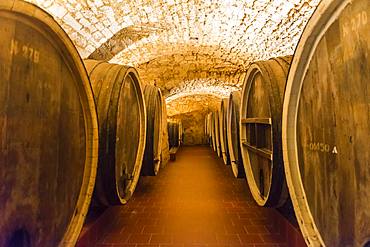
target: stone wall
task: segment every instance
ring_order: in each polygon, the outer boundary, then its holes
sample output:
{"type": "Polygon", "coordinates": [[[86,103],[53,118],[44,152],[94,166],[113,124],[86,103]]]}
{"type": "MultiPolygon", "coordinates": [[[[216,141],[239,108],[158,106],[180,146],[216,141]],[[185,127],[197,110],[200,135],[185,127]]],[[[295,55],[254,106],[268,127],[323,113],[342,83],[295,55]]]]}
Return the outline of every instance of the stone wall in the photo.
{"type": "Polygon", "coordinates": [[[172,100],[167,104],[168,110],[168,115],[172,118],[181,120],[183,125],[184,133],[184,145],[197,145],[206,144],[205,134],[204,131],[205,117],[209,112],[214,111],[218,108],[220,104],[221,98],[217,97],[213,95],[192,95],[190,96],[186,96],[172,100]]]}
{"type": "Polygon", "coordinates": [[[183,114],[176,116],[176,118],[181,120],[182,122],[184,133],[183,141],[183,145],[197,145],[206,144],[206,142],[204,130],[205,126],[204,125],[204,117],[207,113],[207,111],[201,111],[197,110],[199,111],[195,111],[183,114]]]}

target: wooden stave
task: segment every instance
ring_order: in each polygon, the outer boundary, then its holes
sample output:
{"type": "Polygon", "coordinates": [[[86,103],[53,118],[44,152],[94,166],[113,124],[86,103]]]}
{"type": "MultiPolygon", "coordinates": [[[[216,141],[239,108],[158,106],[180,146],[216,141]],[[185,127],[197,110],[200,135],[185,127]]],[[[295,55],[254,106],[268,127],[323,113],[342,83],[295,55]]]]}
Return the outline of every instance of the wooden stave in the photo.
{"type": "Polygon", "coordinates": [[[145,176],[153,176],[157,175],[161,165],[162,134],[162,112],[163,108],[162,103],[162,95],[161,90],[157,87],[150,85],[146,85],[144,88],[144,97],[146,106],[147,118],[147,127],[146,142],[143,163],[141,171],[141,174],[145,176]],[[157,142],[154,141],[155,131],[158,135],[157,142]],[[155,124],[159,128],[155,129],[155,124]],[[156,145],[157,152],[154,150],[156,145]],[[155,120],[155,116],[159,117],[155,120]]]}
{"type": "Polygon", "coordinates": [[[137,72],[134,68],[116,64],[111,64],[104,61],[99,61],[88,59],[83,61],[88,72],[93,89],[95,102],[97,106],[99,131],[99,157],[97,178],[94,190],[94,199],[98,205],[104,206],[119,205],[126,204],[130,199],[135,190],[140,174],[145,147],[146,125],[146,112],[144,98],[139,77],[137,72]],[[117,152],[116,148],[118,108],[121,105],[119,101],[125,81],[129,76],[132,80],[136,95],[139,111],[139,137],[136,156],[132,173],[128,176],[132,177],[132,181],[126,186],[124,195],[119,195],[118,182],[116,178],[116,158],[117,152]],[[104,82],[109,83],[107,88],[102,86],[104,82]],[[102,89],[109,93],[103,93],[102,89]],[[107,153],[108,147],[111,147],[107,153]],[[107,81],[107,76],[110,76],[107,81]]]}
{"type": "Polygon", "coordinates": [[[221,102],[220,109],[219,122],[220,122],[219,126],[220,140],[220,144],[221,154],[223,161],[225,165],[229,165],[230,163],[230,159],[227,141],[227,134],[228,136],[227,129],[227,119],[229,102],[228,98],[224,98],[221,102]]]}
{"type": "Polygon", "coordinates": [[[241,155],[240,143],[239,134],[240,110],[241,94],[241,90],[235,91],[231,93],[229,97],[229,101],[227,125],[227,140],[229,153],[230,157],[230,161],[233,173],[236,178],[241,178],[245,177],[244,167],[241,155]],[[233,119],[235,119],[236,126],[232,126],[233,119]],[[233,132],[233,129],[236,129],[236,132],[233,132]]]}
{"type": "MultiPolygon", "coordinates": [[[[0,12],[4,13],[8,12],[9,15],[18,15],[13,17],[21,22],[22,19],[30,21],[39,33],[44,37],[48,36],[50,42],[58,49],[60,48],[61,55],[63,60],[71,71],[77,76],[81,84],[77,83],[78,88],[77,93],[79,97],[84,116],[85,134],[86,145],[85,154],[85,163],[82,182],[74,212],[70,219],[66,230],[59,240],[52,240],[52,242],[36,242],[35,237],[41,230],[37,230],[35,235],[28,236],[28,229],[24,229],[32,219],[27,220],[22,228],[21,235],[16,237],[27,237],[22,244],[34,246],[38,245],[69,246],[74,246],[81,230],[90,202],[95,180],[97,161],[98,140],[96,111],[93,98],[91,86],[81,59],[75,47],[69,37],[50,15],[33,4],[18,0],[4,1],[0,3],[0,12]]],[[[4,235],[5,230],[1,230],[0,245],[9,245],[9,236],[4,235]]],[[[3,217],[3,224],[7,219],[3,217]]],[[[32,214],[33,210],[26,212],[32,214]]],[[[53,236],[51,232],[46,235],[53,236]]],[[[31,188],[31,183],[27,185],[31,188]]]]}
{"type": "Polygon", "coordinates": [[[248,184],[253,197],[258,205],[268,207],[279,207],[283,205],[288,198],[288,190],[286,184],[283,163],[281,137],[281,131],[282,105],[285,89],[286,79],[288,75],[289,65],[291,62],[292,56],[286,56],[284,57],[273,58],[266,61],[261,61],[253,63],[248,69],[243,86],[241,97],[241,102],[240,119],[245,118],[248,108],[248,104],[249,92],[251,85],[254,80],[255,76],[260,75],[263,79],[264,84],[268,83],[268,95],[272,122],[271,129],[272,159],[271,163],[272,165],[270,186],[267,194],[264,198],[260,196],[260,193],[254,177],[249,158],[249,153],[246,148],[243,147],[243,140],[246,140],[246,129],[240,121],[240,140],[241,154],[248,184]],[[274,66],[278,66],[278,69],[274,71],[274,66]],[[274,75],[275,80],[271,79],[274,75]]]}
{"type": "MultiPolygon", "coordinates": [[[[308,77],[311,64],[316,55],[316,60],[324,61],[322,66],[320,66],[320,71],[326,69],[325,66],[329,62],[325,56],[321,55],[317,55],[319,49],[323,52],[323,47],[320,40],[326,38],[325,41],[330,43],[330,37],[334,37],[335,42],[342,44],[337,54],[343,55],[341,49],[349,45],[347,44],[355,45],[362,44],[358,42],[357,35],[360,31],[359,27],[368,27],[369,9],[369,3],[365,1],[335,0],[327,0],[321,2],[312,16],[304,30],[297,47],[295,53],[287,82],[286,91],[283,108],[282,134],[284,163],[287,183],[297,218],[302,233],[308,246],[369,246],[370,242],[370,219],[368,214],[362,215],[356,215],[356,211],[349,217],[360,221],[358,222],[346,222],[346,219],[341,223],[342,218],[348,218],[348,214],[344,212],[334,212],[335,204],[328,198],[322,201],[328,201],[333,205],[330,212],[323,212],[323,219],[329,219],[337,213],[336,221],[332,221],[327,229],[338,229],[352,227],[352,231],[338,232],[338,236],[325,236],[325,226],[320,229],[319,220],[315,215],[315,211],[320,211],[319,207],[311,210],[308,199],[313,193],[306,190],[302,178],[302,173],[304,172],[303,163],[299,161],[298,143],[300,144],[298,139],[299,107],[300,103],[305,101],[301,99],[306,81],[306,74],[308,77]],[[366,3],[367,5],[360,7],[361,13],[365,13],[366,21],[360,24],[356,22],[356,27],[351,29],[347,29],[347,33],[356,32],[349,35],[351,40],[346,44],[342,41],[345,25],[341,26],[337,20],[341,18],[346,18],[345,14],[354,10],[356,4],[366,3]],[[327,34],[334,30],[338,33],[327,34]],[[360,233],[361,227],[365,232],[360,233]]],[[[363,81],[362,90],[366,92],[366,87],[364,81],[369,81],[370,63],[367,55],[367,61],[365,57],[360,57],[365,60],[362,64],[356,64],[357,71],[348,78],[342,81],[342,85],[354,81],[357,73],[363,81]],[[363,72],[359,71],[360,65],[362,65],[363,72]]],[[[340,204],[348,200],[350,205],[362,204],[362,210],[369,211],[369,202],[365,203],[360,198],[369,198],[368,193],[365,195],[359,195],[353,198],[340,198],[340,195],[335,195],[340,204]]],[[[343,174],[341,182],[346,182],[351,180],[353,173],[347,171],[343,174]]],[[[365,165],[369,158],[368,149],[365,148],[365,159],[360,159],[365,165]]],[[[365,43],[369,44],[369,31],[364,35],[359,35],[359,37],[366,37],[365,43]]],[[[329,90],[341,90],[330,85],[330,78],[327,78],[329,90]]],[[[355,50],[369,53],[369,46],[355,50]]],[[[366,148],[366,133],[357,143],[365,142],[366,148]]],[[[337,168],[336,171],[340,171],[340,166],[339,162],[333,162],[337,168]]],[[[349,16],[353,22],[357,15],[350,13],[349,16]]],[[[333,70],[338,71],[335,75],[342,73],[344,71],[334,67],[333,70]]],[[[324,160],[328,158],[321,154],[321,163],[325,164],[324,160]]],[[[343,90],[345,94],[351,96],[351,90],[343,90]]],[[[335,61],[342,62],[343,57],[338,56],[335,61]]],[[[358,128],[354,128],[357,132],[364,130],[363,126],[358,128]]],[[[351,196],[359,192],[355,189],[350,192],[351,196]]],[[[353,102],[357,102],[360,95],[356,97],[352,97],[353,102]]],[[[321,100],[320,95],[315,95],[315,101],[321,100]]],[[[321,111],[314,112],[315,117],[319,117],[321,111]]],[[[354,186],[348,184],[346,190],[351,190],[354,186]]],[[[369,119],[367,119],[367,127],[364,132],[369,129],[369,119]]],[[[348,58],[347,62],[358,61],[359,57],[353,61],[348,58]]],[[[328,139],[328,133],[321,138],[328,139]]],[[[339,115],[343,111],[339,110],[335,114],[339,115]]],[[[335,86],[340,83],[335,79],[335,86]]],[[[312,127],[308,123],[306,128],[312,127]]],[[[328,49],[327,46],[325,52],[329,53],[328,49]]],[[[347,160],[350,154],[346,153],[347,160]]],[[[335,97],[332,92],[333,102],[335,97]]],[[[366,125],[366,119],[362,124],[366,125]]],[[[366,99],[363,104],[366,106],[366,99]]],[[[319,183],[324,184],[325,180],[319,183]]],[[[341,121],[337,121],[339,126],[341,121]]],[[[338,158],[340,147],[338,150],[338,158]]],[[[363,186],[368,188],[368,181],[367,186],[363,186]]],[[[339,104],[342,102],[335,102],[339,104]]]]}

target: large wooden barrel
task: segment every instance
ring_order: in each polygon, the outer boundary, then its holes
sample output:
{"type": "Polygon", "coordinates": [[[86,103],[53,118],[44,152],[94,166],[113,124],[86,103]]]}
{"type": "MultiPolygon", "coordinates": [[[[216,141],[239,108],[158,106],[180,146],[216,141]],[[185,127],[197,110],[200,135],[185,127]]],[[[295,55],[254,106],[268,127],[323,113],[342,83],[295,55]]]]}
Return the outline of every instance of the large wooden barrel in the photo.
{"type": "Polygon", "coordinates": [[[97,119],[91,87],[81,59],[73,44],[67,35],[51,16],[32,4],[16,0],[0,2],[0,122],[0,246],[8,247],[19,246],[74,246],[84,221],[90,202],[96,175],[98,144],[97,119]]]}
{"type": "Polygon", "coordinates": [[[261,206],[277,207],[283,205],[288,196],[284,171],[282,151],[281,132],[282,107],[286,81],[291,60],[291,56],[287,56],[253,63],[248,69],[243,87],[241,103],[240,135],[241,151],[247,179],[252,195],[257,203],[261,206]]]}
{"type": "Polygon", "coordinates": [[[184,143],[184,130],[183,126],[182,121],[179,121],[179,139],[180,145],[184,143]]]}
{"type": "Polygon", "coordinates": [[[204,119],[204,135],[206,144],[208,144],[208,124],[207,126],[208,122],[207,124],[208,113],[204,119]]]}
{"type": "Polygon", "coordinates": [[[205,118],[205,135],[206,143],[210,145],[211,147],[212,145],[212,139],[211,141],[212,135],[212,114],[211,112],[207,114],[205,118]]]}
{"type": "Polygon", "coordinates": [[[239,133],[240,109],[241,91],[235,91],[230,94],[229,98],[229,102],[227,118],[227,136],[228,148],[230,157],[230,161],[233,173],[235,177],[240,178],[244,177],[245,175],[241,152],[239,133]]]}
{"type": "Polygon", "coordinates": [[[177,121],[169,121],[168,124],[168,130],[169,144],[169,148],[178,147],[180,146],[181,142],[181,122],[177,121]]]}
{"type": "Polygon", "coordinates": [[[223,98],[220,105],[219,120],[219,128],[220,142],[221,154],[224,164],[228,165],[230,162],[229,152],[227,142],[227,118],[229,101],[228,98],[223,98]]]}
{"type": "Polygon", "coordinates": [[[178,147],[179,145],[178,139],[179,137],[178,128],[177,123],[173,122],[168,122],[167,125],[168,130],[168,134],[169,148],[171,149],[173,147],[178,147]]]}
{"type": "Polygon", "coordinates": [[[370,161],[369,157],[370,103],[369,87],[370,83],[370,0],[323,0],[317,8],[305,29],[295,53],[288,79],[283,111],[283,140],[285,169],[289,190],[301,230],[309,246],[351,246],[366,247],[370,246],[370,161]]]}
{"type": "Polygon", "coordinates": [[[170,159],[169,146],[168,138],[167,119],[167,115],[166,102],[164,97],[162,95],[162,134],[161,153],[161,168],[165,167],[170,159]]]}
{"type": "Polygon", "coordinates": [[[161,158],[162,128],[162,96],[161,92],[159,88],[151,85],[146,85],[144,89],[144,96],[146,108],[147,118],[147,123],[146,142],[143,163],[141,173],[146,176],[152,176],[157,175],[160,168],[161,162],[161,158]]]}
{"type": "Polygon", "coordinates": [[[215,127],[215,113],[213,112],[211,112],[211,124],[210,128],[211,134],[211,142],[212,148],[214,152],[217,152],[216,142],[215,127]]]}
{"type": "Polygon", "coordinates": [[[99,127],[99,158],[97,179],[94,194],[94,198],[100,205],[117,205],[124,204],[129,200],[135,189],[137,184],[141,169],[145,145],[146,125],[146,113],[142,90],[140,84],[138,75],[135,69],[130,67],[93,60],[84,60],[91,81],[97,108],[99,127]]]}
{"type": "Polygon", "coordinates": [[[222,154],[221,155],[220,139],[219,120],[219,111],[214,111],[213,114],[213,136],[214,150],[217,154],[220,158],[222,154]]]}

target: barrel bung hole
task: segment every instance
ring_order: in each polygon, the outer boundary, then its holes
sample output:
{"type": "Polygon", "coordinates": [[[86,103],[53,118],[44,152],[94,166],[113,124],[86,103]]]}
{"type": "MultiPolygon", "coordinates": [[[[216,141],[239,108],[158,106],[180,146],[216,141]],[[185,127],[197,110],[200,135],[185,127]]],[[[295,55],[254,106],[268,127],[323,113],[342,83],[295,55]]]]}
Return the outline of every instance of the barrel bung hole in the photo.
{"type": "Polygon", "coordinates": [[[13,232],[13,234],[11,235],[6,247],[31,247],[30,238],[29,233],[23,228],[22,228],[13,232]]]}

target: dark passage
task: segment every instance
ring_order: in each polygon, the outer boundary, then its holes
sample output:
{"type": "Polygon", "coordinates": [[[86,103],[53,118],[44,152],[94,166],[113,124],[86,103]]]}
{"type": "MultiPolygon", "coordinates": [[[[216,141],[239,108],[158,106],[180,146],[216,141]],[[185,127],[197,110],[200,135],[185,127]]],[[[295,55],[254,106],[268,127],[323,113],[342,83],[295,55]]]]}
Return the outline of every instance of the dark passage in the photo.
{"type": "MultiPolygon", "coordinates": [[[[103,217],[107,218],[97,234],[100,239],[95,246],[103,247],[114,246],[243,246],[266,247],[291,246],[286,237],[286,230],[279,220],[275,210],[258,207],[253,200],[250,194],[245,180],[233,178],[230,167],[224,165],[221,160],[207,147],[182,147],[177,154],[177,160],[168,164],[156,177],[142,177],[132,199],[127,205],[119,207],[111,207],[104,213],[103,217]]],[[[80,242],[80,246],[85,246],[80,242]]]]}

